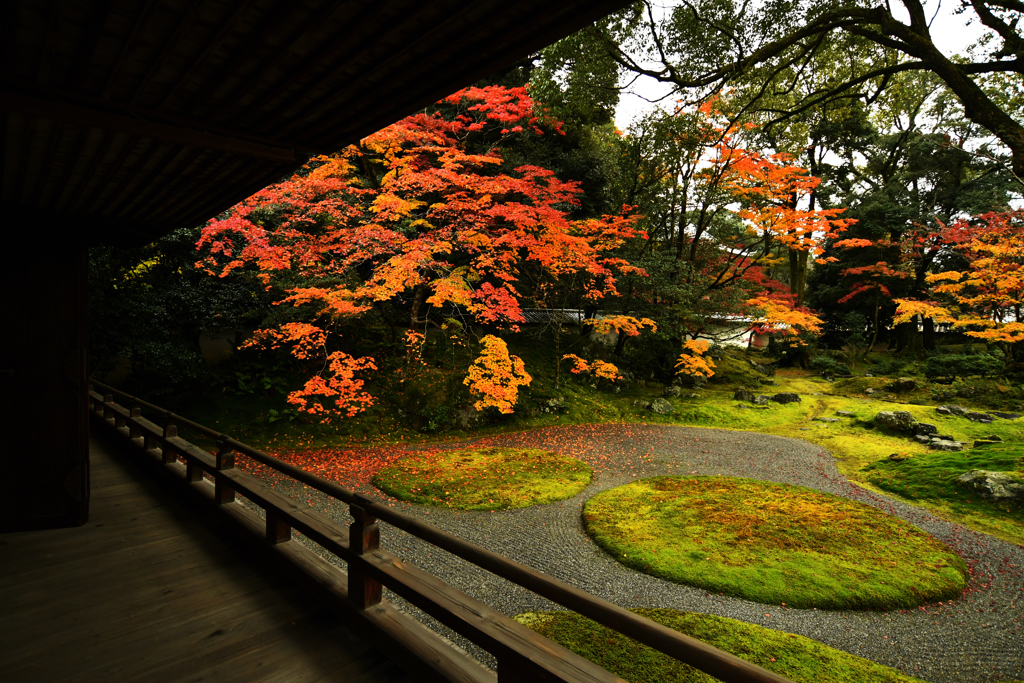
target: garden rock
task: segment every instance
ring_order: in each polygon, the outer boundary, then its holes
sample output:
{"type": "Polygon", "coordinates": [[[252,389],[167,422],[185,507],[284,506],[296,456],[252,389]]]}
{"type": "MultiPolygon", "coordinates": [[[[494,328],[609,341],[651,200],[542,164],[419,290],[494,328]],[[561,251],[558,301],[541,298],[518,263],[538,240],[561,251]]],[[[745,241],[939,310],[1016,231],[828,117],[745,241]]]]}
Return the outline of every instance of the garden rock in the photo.
{"type": "Polygon", "coordinates": [[[651,402],[648,409],[657,414],[667,414],[674,411],[673,405],[663,398],[659,398],[651,402]]]}
{"type": "Polygon", "coordinates": [[[918,386],[916,380],[905,377],[901,377],[886,385],[886,389],[898,393],[902,393],[915,390],[918,386]]]}
{"type": "Polygon", "coordinates": [[[908,453],[894,452],[888,456],[888,459],[895,462],[901,462],[911,458],[913,456],[908,453]]]}
{"type": "Polygon", "coordinates": [[[649,409],[651,405],[650,401],[640,399],[634,401],[633,406],[642,409],[649,409]]]}
{"type": "Polygon", "coordinates": [[[753,392],[745,388],[741,388],[735,392],[733,399],[739,401],[751,403],[755,400],[755,396],[753,392]]]}
{"type": "Polygon", "coordinates": [[[771,401],[771,397],[766,395],[758,395],[754,397],[752,402],[756,405],[765,406],[771,401]]]}
{"type": "Polygon", "coordinates": [[[939,432],[937,426],[932,424],[917,422],[912,425],[912,430],[915,435],[935,435],[939,432]]]}
{"type": "Polygon", "coordinates": [[[911,414],[905,411],[880,411],[874,418],[874,422],[890,430],[905,432],[910,431],[916,422],[911,414]]]}
{"type": "Polygon", "coordinates": [[[986,441],[992,442],[996,442],[1000,443],[1004,441],[1000,436],[996,435],[988,435],[990,436],[979,437],[986,441]]]}
{"type": "Polygon", "coordinates": [[[987,413],[975,412],[969,412],[964,415],[967,419],[975,422],[984,423],[990,423],[994,420],[993,416],[987,413]]]}
{"type": "Polygon", "coordinates": [[[915,440],[923,444],[928,444],[932,441],[932,437],[922,434],[918,434],[914,436],[915,440]]]}
{"type": "Polygon", "coordinates": [[[867,395],[872,395],[878,392],[873,388],[868,388],[863,392],[867,395]]]}
{"type": "Polygon", "coordinates": [[[963,445],[957,441],[938,439],[933,437],[928,445],[934,450],[953,452],[963,450],[963,445]]]}
{"type": "Polygon", "coordinates": [[[782,392],[774,394],[771,398],[772,401],[782,404],[801,402],[801,399],[799,395],[795,393],[782,392]]]}
{"type": "Polygon", "coordinates": [[[456,418],[456,423],[459,429],[466,430],[470,430],[479,426],[481,422],[481,413],[472,407],[464,406],[457,411],[456,418]]]}
{"type": "Polygon", "coordinates": [[[840,417],[855,417],[855,413],[850,411],[838,410],[834,413],[840,417]]]}
{"type": "Polygon", "coordinates": [[[815,417],[812,421],[816,421],[828,423],[833,423],[840,422],[839,418],[821,417],[815,417]]]}
{"type": "Polygon", "coordinates": [[[537,399],[538,409],[543,413],[558,413],[565,410],[566,406],[565,399],[561,397],[553,397],[549,398],[537,399]]]}
{"type": "Polygon", "coordinates": [[[697,393],[689,393],[682,396],[684,398],[692,399],[696,399],[701,398],[701,394],[697,393]]]}
{"type": "Polygon", "coordinates": [[[958,405],[952,405],[948,404],[939,406],[936,408],[936,412],[946,415],[961,416],[969,412],[968,409],[958,405]]]}
{"type": "Polygon", "coordinates": [[[685,375],[681,376],[677,376],[673,381],[671,385],[685,388],[703,388],[707,383],[707,378],[702,375],[685,375]]]}
{"type": "Polygon", "coordinates": [[[1023,416],[1015,413],[999,412],[994,411],[990,413],[990,414],[1001,419],[1010,420],[1017,419],[1023,416]]]}
{"type": "Polygon", "coordinates": [[[663,397],[679,397],[681,390],[680,386],[676,385],[672,385],[664,389],[662,393],[663,397]]]}
{"type": "Polygon", "coordinates": [[[983,498],[992,499],[1024,499],[1024,482],[1010,474],[1002,472],[979,470],[972,470],[958,477],[956,481],[962,487],[977,493],[983,498]]]}

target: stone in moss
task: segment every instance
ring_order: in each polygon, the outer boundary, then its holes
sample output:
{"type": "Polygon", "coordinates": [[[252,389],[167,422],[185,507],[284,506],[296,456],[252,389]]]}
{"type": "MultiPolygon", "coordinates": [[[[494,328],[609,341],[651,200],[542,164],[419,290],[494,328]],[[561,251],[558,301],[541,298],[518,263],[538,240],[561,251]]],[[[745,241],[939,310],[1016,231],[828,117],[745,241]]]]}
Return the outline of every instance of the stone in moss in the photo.
{"type": "Polygon", "coordinates": [[[801,398],[798,394],[789,392],[782,392],[774,394],[771,398],[772,401],[782,404],[801,402],[801,398]]]}
{"type": "Polygon", "coordinates": [[[649,410],[657,414],[667,414],[675,411],[671,403],[663,398],[657,398],[649,405],[649,410]]]}
{"type": "Polygon", "coordinates": [[[1024,499],[1024,484],[1017,477],[1005,472],[978,470],[972,470],[958,477],[956,481],[962,487],[972,491],[987,499],[1024,499]]]}
{"type": "Polygon", "coordinates": [[[880,411],[874,418],[874,422],[892,431],[907,432],[911,431],[916,421],[910,413],[905,411],[880,411]]]}

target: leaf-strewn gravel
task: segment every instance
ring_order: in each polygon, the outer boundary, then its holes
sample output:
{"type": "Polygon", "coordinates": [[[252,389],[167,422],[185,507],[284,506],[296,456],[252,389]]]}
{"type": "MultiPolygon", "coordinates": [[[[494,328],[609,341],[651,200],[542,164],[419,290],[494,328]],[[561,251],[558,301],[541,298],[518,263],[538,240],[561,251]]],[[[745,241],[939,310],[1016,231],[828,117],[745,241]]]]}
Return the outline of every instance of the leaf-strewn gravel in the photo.
{"type": "MultiPolygon", "coordinates": [[[[946,522],[925,511],[860,488],[841,477],[830,454],[808,442],[753,433],[652,425],[587,425],[545,429],[475,441],[473,445],[518,446],[547,449],[580,458],[594,468],[594,482],[577,497],[550,505],[500,512],[467,512],[417,506],[390,499],[361,480],[340,482],[450,532],[625,607],[670,608],[721,615],[801,635],[935,683],[1024,679],[1024,548],[946,522]],[[632,480],[659,474],[727,475],[801,485],[864,502],[907,521],[934,535],[965,558],[971,574],[969,587],[958,600],[890,613],[787,609],[719,595],[657,579],[622,566],[594,545],[583,532],[580,515],[583,504],[594,493],[632,480]]],[[[531,610],[554,609],[558,606],[387,525],[382,525],[382,546],[509,615],[531,610]]],[[[340,521],[349,520],[344,506],[303,488],[294,493],[340,521]]],[[[276,484],[284,492],[291,486],[283,481],[276,484]]],[[[467,643],[452,635],[453,640],[474,651],[467,643]]]]}

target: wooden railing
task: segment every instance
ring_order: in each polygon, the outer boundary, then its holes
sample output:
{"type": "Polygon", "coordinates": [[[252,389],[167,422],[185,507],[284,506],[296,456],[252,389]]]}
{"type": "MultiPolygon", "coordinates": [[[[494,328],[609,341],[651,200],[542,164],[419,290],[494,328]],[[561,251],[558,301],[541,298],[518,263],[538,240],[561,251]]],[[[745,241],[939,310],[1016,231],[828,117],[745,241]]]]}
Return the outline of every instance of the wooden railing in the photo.
{"type": "Polygon", "coordinates": [[[490,671],[381,598],[383,585],[496,657],[498,683],[514,681],[551,682],[609,682],[621,679],[407,562],[380,548],[378,521],[384,521],[484,569],[728,683],[786,683],[785,678],[452,535],[282,461],[227,436],[96,381],[89,389],[90,408],[98,420],[114,429],[180,481],[184,482],[252,535],[263,539],[259,544],[302,572],[312,587],[350,615],[354,612],[390,650],[397,645],[406,657],[426,664],[428,678],[455,681],[495,681],[490,671]],[[235,454],[242,454],[348,505],[353,521],[347,528],[280,493],[235,467],[235,454]],[[294,528],[347,564],[347,575],[302,544],[291,541],[294,528]],[[216,453],[209,453],[177,435],[179,425],[200,433],[216,441],[216,453]],[[234,501],[237,492],[265,511],[265,519],[234,501]],[[142,416],[142,408],[153,411],[159,423],[142,416]],[[114,402],[115,393],[128,401],[130,408],[114,402]]]}

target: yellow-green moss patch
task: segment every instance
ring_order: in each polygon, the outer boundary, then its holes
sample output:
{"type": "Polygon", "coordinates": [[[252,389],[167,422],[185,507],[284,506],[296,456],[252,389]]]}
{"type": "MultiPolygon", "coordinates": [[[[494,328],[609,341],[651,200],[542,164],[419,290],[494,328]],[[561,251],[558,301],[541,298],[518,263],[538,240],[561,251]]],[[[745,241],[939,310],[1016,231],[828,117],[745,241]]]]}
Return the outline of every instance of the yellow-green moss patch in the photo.
{"type": "Polygon", "coordinates": [[[938,540],[910,524],[867,505],[803,487],[727,477],[662,477],[645,479],[599,493],[586,503],[583,514],[587,531],[597,544],[625,565],[665,579],[760,602],[800,608],[855,609],[882,609],[905,608],[957,596],[966,585],[966,568],[962,560],[938,540]]]}
{"type": "MultiPolygon", "coordinates": [[[[814,640],[726,618],[664,609],[637,609],[635,613],[702,641],[799,683],[909,683],[920,681],[896,670],[832,648],[814,640]]],[[[669,680],[678,683],[711,683],[717,679],[572,612],[527,612],[517,616],[516,620],[583,657],[634,683],[662,683],[669,680]]]]}
{"type": "Polygon", "coordinates": [[[500,510],[549,503],[573,497],[582,491],[591,481],[592,471],[585,463],[573,458],[540,449],[486,448],[435,452],[410,455],[380,470],[372,481],[380,490],[399,499],[422,504],[470,510],[500,510]]]}

